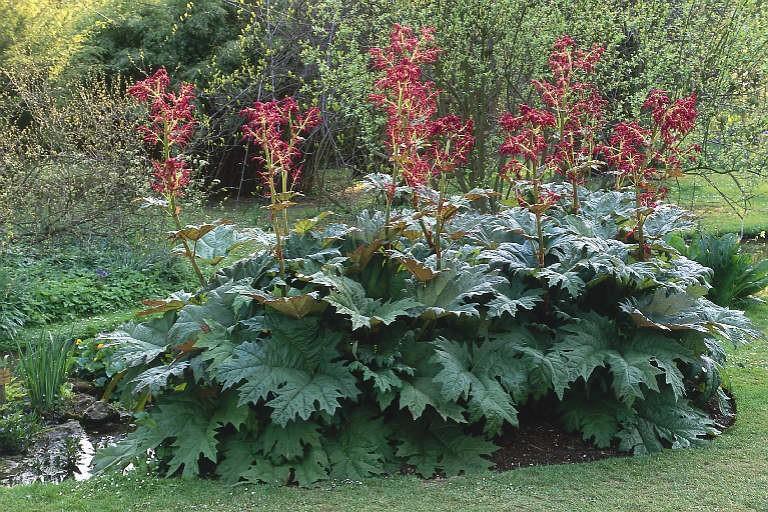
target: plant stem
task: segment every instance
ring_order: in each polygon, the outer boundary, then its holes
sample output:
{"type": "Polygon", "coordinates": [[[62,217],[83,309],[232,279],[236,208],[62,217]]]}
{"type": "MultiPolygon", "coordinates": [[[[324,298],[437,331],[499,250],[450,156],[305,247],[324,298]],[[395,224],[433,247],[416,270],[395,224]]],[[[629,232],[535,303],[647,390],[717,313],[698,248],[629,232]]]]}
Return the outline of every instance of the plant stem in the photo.
{"type": "Polygon", "coordinates": [[[644,248],[645,244],[644,231],[644,215],[642,211],[642,207],[640,197],[640,189],[636,187],[636,220],[637,222],[635,230],[635,237],[639,243],[638,254],[638,259],[641,261],[645,261],[645,252],[644,248]]]}
{"type": "Polygon", "coordinates": [[[390,221],[392,200],[390,197],[389,191],[385,191],[385,212],[384,233],[384,237],[385,241],[389,242],[389,225],[390,221]]]}
{"type": "Polygon", "coordinates": [[[575,176],[572,181],[572,205],[574,214],[578,214],[580,210],[580,204],[578,194],[578,185],[575,176]]]}
{"type": "Polygon", "coordinates": [[[446,186],[446,181],[445,174],[441,172],[440,179],[439,192],[437,210],[435,231],[434,236],[434,240],[436,259],[436,267],[438,271],[442,269],[442,257],[441,236],[441,232],[444,225],[442,217],[443,205],[446,186]]]}
{"type": "MultiPolygon", "coordinates": [[[[196,254],[190,247],[187,240],[181,236],[180,239],[186,255],[202,287],[206,286],[206,279],[198,265],[196,259],[196,254]]],[[[183,231],[176,203],[175,196],[170,195],[168,199],[169,208],[169,212],[178,231],[183,231]]]]}
{"type": "Polygon", "coordinates": [[[544,241],[542,225],[542,216],[541,212],[536,212],[535,216],[538,239],[538,263],[540,268],[544,268],[545,264],[544,241]]]}
{"type": "MultiPolygon", "coordinates": [[[[285,261],[283,247],[284,226],[287,226],[287,212],[283,209],[285,215],[282,223],[278,218],[276,211],[276,207],[279,203],[277,196],[277,189],[275,183],[275,167],[268,143],[264,142],[262,146],[265,159],[265,165],[269,179],[267,180],[270,190],[270,219],[276,238],[275,255],[278,261],[280,276],[285,277],[285,261]]],[[[286,173],[281,171],[281,181],[284,192],[287,185],[286,173]]],[[[278,199],[283,200],[284,194],[278,199]]]]}
{"type": "Polygon", "coordinates": [[[533,193],[535,200],[538,204],[535,205],[535,217],[538,241],[538,249],[537,251],[539,268],[543,268],[545,264],[544,240],[542,224],[542,208],[541,204],[540,187],[538,180],[536,180],[533,185],[534,188],[533,193]]]}

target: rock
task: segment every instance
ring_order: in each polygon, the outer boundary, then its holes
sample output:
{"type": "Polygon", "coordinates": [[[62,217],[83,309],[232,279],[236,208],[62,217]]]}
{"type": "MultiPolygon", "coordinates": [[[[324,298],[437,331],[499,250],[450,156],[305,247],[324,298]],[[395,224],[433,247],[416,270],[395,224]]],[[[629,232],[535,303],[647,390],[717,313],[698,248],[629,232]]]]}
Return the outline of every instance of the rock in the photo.
{"type": "Polygon", "coordinates": [[[119,421],[121,416],[119,411],[109,403],[99,400],[94,402],[83,411],[82,418],[83,423],[89,426],[96,426],[119,421]]]}
{"type": "Polygon", "coordinates": [[[93,405],[96,400],[95,398],[87,394],[81,393],[76,393],[70,403],[65,407],[65,417],[78,420],[82,418],[86,410],[93,405]]]}
{"type": "Polygon", "coordinates": [[[41,433],[27,454],[0,459],[0,485],[7,485],[26,484],[36,482],[60,482],[80,469],[80,460],[82,456],[82,443],[87,437],[81,425],[77,421],[71,420],[63,424],[50,426],[41,433]]]}
{"type": "Polygon", "coordinates": [[[73,380],[71,384],[73,389],[77,393],[87,394],[91,396],[95,396],[98,391],[92,383],[82,380],[73,380]]]}

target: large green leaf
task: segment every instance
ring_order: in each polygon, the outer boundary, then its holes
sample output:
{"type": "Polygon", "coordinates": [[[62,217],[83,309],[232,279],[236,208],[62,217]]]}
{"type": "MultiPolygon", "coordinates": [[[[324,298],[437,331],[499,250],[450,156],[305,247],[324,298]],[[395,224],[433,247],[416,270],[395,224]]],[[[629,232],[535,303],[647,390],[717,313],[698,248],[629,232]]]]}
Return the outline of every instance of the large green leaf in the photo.
{"type": "Polygon", "coordinates": [[[384,463],[390,451],[388,439],[392,433],[381,418],[375,419],[373,413],[364,409],[351,416],[337,436],[326,443],[325,447],[330,465],[330,477],[334,479],[358,481],[371,476],[379,475],[385,472],[384,463]]]}
{"type": "Polygon", "coordinates": [[[384,301],[367,297],[365,290],[361,284],[345,276],[336,276],[324,274],[316,274],[311,277],[313,282],[332,288],[331,293],[323,299],[334,307],[338,313],[349,317],[352,324],[352,331],[365,327],[369,328],[380,323],[388,325],[395,321],[398,317],[405,316],[413,317],[419,314],[420,303],[410,297],[394,301],[384,301]]]}
{"type": "Polygon", "coordinates": [[[260,457],[258,450],[258,445],[247,433],[239,433],[223,441],[220,451],[223,455],[223,459],[217,466],[216,471],[223,483],[230,485],[238,483],[243,476],[249,469],[255,460],[260,457]]]}
{"type": "Polygon", "coordinates": [[[323,366],[321,370],[313,374],[303,373],[288,381],[275,393],[276,397],[265,404],[273,409],[271,419],[282,426],[298,418],[307,420],[313,412],[319,411],[324,412],[332,416],[340,406],[340,399],[345,398],[354,399],[358,393],[354,377],[342,363],[334,363],[323,366]]]}
{"type": "Polygon", "coordinates": [[[258,343],[247,342],[236,348],[231,358],[221,364],[219,371],[219,378],[226,389],[243,382],[238,388],[240,395],[240,404],[252,403],[257,405],[260,400],[268,400],[265,404],[273,409],[271,416],[273,421],[283,426],[298,417],[304,420],[308,419],[313,412],[322,411],[332,415],[340,405],[339,400],[343,398],[354,399],[358,394],[354,376],[343,363],[326,362],[312,369],[308,367],[303,355],[274,339],[258,343]]]}
{"type": "Polygon", "coordinates": [[[426,478],[430,478],[436,473],[442,472],[447,476],[454,476],[464,473],[471,473],[488,469],[492,465],[487,457],[497,449],[494,444],[480,437],[468,435],[462,431],[459,426],[449,423],[434,423],[436,424],[418,425],[412,424],[398,430],[397,434],[401,439],[396,452],[398,456],[404,458],[408,464],[414,466],[417,473],[426,478]]]}
{"type": "Polygon", "coordinates": [[[598,367],[604,367],[609,369],[611,377],[611,385],[617,398],[630,404],[636,399],[644,398],[645,390],[660,391],[656,376],[663,375],[665,382],[671,386],[674,396],[681,397],[685,392],[682,374],[677,366],[677,362],[693,363],[695,360],[692,353],[675,340],[647,331],[635,332],[630,339],[619,332],[612,320],[590,312],[582,320],[566,325],[561,329],[564,334],[559,342],[552,348],[552,353],[563,359],[570,375],[570,381],[581,377],[586,383],[598,367]]]}
{"type": "Polygon", "coordinates": [[[620,303],[621,309],[629,315],[639,327],[644,327],[666,331],[695,331],[719,336],[735,344],[741,344],[763,336],[761,332],[755,328],[743,312],[729,309],[719,306],[703,298],[680,292],[671,292],[659,287],[653,293],[639,299],[632,298],[620,303]]]}
{"type": "Polygon", "coordinates": [[[425,283],[412,282],[410,291],[418,302],[426,307],[421,315],[426,318],[436,319],[446,316],[475,316],[479,315],[477,298],[487,294],[491,298],[499,295],[494,287],[506,282],[505,278],[491,273],[488,265],[480,265],[472,266],[456,262],[453,266],[443,271],[433,279],[425,283]]]}
{"type": "Polygon", "coordinates": [[[278,270],[277,262],[271,251],[263,251],[244,259],[240,260],[229,266],[218,270],[211,280],[210,289],[215,288],[228,283],[243,282],[258,288],[265,285],[270,275],[276,274],[278,270]]]}
{"type": "Polygon", "coordinates": [[[199,335],[209,330],[209,323],[216,323],[228,327],[233,326],[237,320],[233,307],[234,301],[238,296],[237,289],[231,284],[227,284],[210,291],[203,296],[200,304],[189,304],[180,310],[176,321],[169,331],[169,341],[174,345],[182,345],[195,342],[199,335]]]}
{"type": "Polygon", "coordinates": [[[463,415],[464,408],[456,403],[445,399],[438,384],[430,377],[420,377],[409,381],[403,381],[399,397],[399,401],[400,409],[408,409],[414,419],[420,418],[424,413],[427,406],[431,406],[443,419],[450,419],[457,422],[467,422],[463,415]]]}
{"type": "Polygon", "coordinates": [[[169,312],[159,318],[154,318],[148,321],[140,323],[128,323],[121,327],[118,331],[100,336],[100,339],[107,341],[106,345],[115,349],[112,357],[121,361],[128,367],[137,366],[151,362],[166,350],[172,342],[169,338],[169,333],[177,317],[174,312],[169,312]]]}
{"type": "Polygon", "coordinates": [[[705,413],[694,408],[685,400],[675,400],[670,391],[663,393],[650,393],[648,397],[636,404],[637,414],[626,418],[623,423],[623,428],[618,435],[621,441],[620,449],[638,454],[654,453],[668,447],[675,449],[684,448],[701,443],[708,436],[719,433],[713,420],[705,413]]]}
{"type": "Polygon", "coordinates": [[[215,432],[220,425],[217,420],[212,420],[212,405],[186,394],[181,396],[165,398],[157,404],[156,409],[151,413],[151,417],[156,425],[157,430],[167,438],[173,438],[171,446],[173,455],[168,464],[168,474],[172,475],[182,468],[182,474],[186,479],[198,475],[201,456],[213,462],[217,461],[218,443],[215,432]]]}
{"type": "Polygon", "coordinates": [[[294,460],[303,458],[309,448],[321,446],[321,437],[318,424],[308,421],[301,422],[290,422],[283,426],[272,423],[268,424],[259,439],[261,451],[276,461],[281,457],[286,460],[294,460]]]}
{"type": "Polygon", "coordinates": [[[593,441],[598,448],[608,448],[621,429],[620,423],[624,418],[631,417],[634,413],[627,404],[595,391],[590,397],[580,394],[569,394],[566,399],[559,405],[563,414],[562,418],[566,429],[573,431],[580,431],[585,441],[593,441]]]}
{"type": "Polygon", "coordinates": [[[442,368],[433,380],[440,384],[444,400],[456,402],[462,399],[467,401],[471,421],[485,419],[485,431],[490,434],[498,434],[505,422],[513,425],[517,424],[517,411],[512,402],[510,394],[504,390],[498,380],[506,369],[500,364],[498,358],[504,354],[501,350],[502,341],[487,341],[479,345],[467,344],[445,339],[439,339],[435,343],[436,350],[432,360],[442,368]]]}
{"type": "Polygon", "coordinates": [[[141,373],[130,382],[134,385],[133,393],[139,393],[146,390],[153,395],[168,386],[169,379],[182,376],[184,372],[189,366],[189,362],[185,361],[174,362],[168,365],[163,365],[146,370],[141,373]]]}
{"type": "MultiPolygon", "coordinates": [[[[263,245],[272,245],[275,237],[256,228],[240,229],[230,224],[216,226],[197,239],[188,243],[190,250],[196,258],[204,262],[214,265],[222,261],[234,247],[249,241],[254,241],[263,245]]],[[[178,246],[175,250],[183,254],[187,252],[183,246],[178,246]]]]}
{"type": "Polygon", "coordinates": [[[523,284],[518,281],[513,281],[509,283],[503,283],[496,286],[497,296],[487,303],[488,311],[488,317],[493,318],[501,317],[506,313],[515,318],[519,310],[532,310],[536,305],[542,301],[543,290],[526,288],[523,284]]]}

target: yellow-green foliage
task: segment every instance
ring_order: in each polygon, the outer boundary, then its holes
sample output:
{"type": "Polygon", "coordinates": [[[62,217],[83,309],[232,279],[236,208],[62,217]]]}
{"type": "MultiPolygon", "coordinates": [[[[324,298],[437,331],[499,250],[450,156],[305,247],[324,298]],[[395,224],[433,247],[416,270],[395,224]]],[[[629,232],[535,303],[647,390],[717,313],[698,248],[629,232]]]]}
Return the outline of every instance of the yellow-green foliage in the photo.
{"type": "Polygon", "coordinates": [[[51,74],[55,76],[65,71],[70,59],[80,49],[92,26],[87,21],[107,4],[110,0],[79,0],[75,2],[56,0],[0,0],[0,16],[3,20],[0,30],[0,52],[6,45],[6,50],[0,57],[0,61],[7,65],[16,66],[42,65],[50,68],[51,74]]]}

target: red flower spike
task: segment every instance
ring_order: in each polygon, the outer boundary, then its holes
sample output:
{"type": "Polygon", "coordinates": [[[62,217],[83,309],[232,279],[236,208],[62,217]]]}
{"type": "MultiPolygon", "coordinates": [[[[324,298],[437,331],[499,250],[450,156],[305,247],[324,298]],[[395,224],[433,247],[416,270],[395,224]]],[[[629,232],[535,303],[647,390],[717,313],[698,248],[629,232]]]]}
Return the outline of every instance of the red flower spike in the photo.
{"type": "Polygon", "coordinates": [[[169,91],[170,78],[165,68],[161,67],[152,75],[128,88],[127,92],[137,100],[149,106],[149,123],[139,126],[138,130],[147,144],[153,146],[162,145],[165,161],[152,160],[154,170],[152,188],[163,195],[176,197],[182,195],[190,180],[190,171],[183,160],[172,155],[182,152],[193,137],[196,130],[196,123],[193,116],[196,93],[193,85],[186,83],[179,84],[178,92],[169,91]]]}
{"type": "MultiPolygon", "coordinates": [[[[424,27],[417,33],[410,27],[395,24],[391,30],[389,47],[370,49],[371,62],[374,69],[385,72],[375,83],[376,93],[369,95],[369,101],[387,114],[386,143],[393,166],[400,171],[407,185],[414,187],[425,185],[430,177],[453,171],[466,162],[475,141],[472,132],[473,125],[471,121],[464,122],[454,114],[435,119],[439,91],[432,82],[422,79],[422,65],[436,62],[442,50],[435,46],[434,27],[424,27]]],[[[393,183],[392,194],[397,186],[393,183]]]]}
{"type": "Polygon", "coordinates": [[[592,84],[582,81],[582,77],[591,74],[605,49],[597,44],[587,50],[579,49],[571,36],[564,35],[557,40],[549,57],[550,79],[532,81],[543,107],[537,108],[524,104],[518,106],[518,116],[507,112],[500,117],[499,124],[508,134],[500,149],[500,153],[519,161],[519,165],[510,162],[501,171],[507,177],[512,169],[543,169],[545,164],[565,176],[574,186],[585,181],[585,171],[579,165],[592,159],[597,142],[596,135],[604,124],[603,114],[606,103],[592,84]],[[547,141],[555,139],[555,143],[551,144],[547,141]]]}
{"type": "Polygon", "coordinates": [[[190,180],[190,170],[184,161],[179,158],[170,158],[162,162],[153,159],[152,164],[154,171],[151,186],[155,191],[164,195],[177,196],[182,195],[190,180]]]}
{"type": "Polygon", "coordinates": [[[241,110],[240,115],[247,121],[242,125],[243,139],[261,148],[261,154],[252,158],[263,165],[260,175],[266,186],[269,195],[275,178],[285,172],[290,178],[290,189],[300,179],[302,169],[300,163],[302,153],[298,146],[305,140],[305,135],[320,122],[320,110],[314,106],[302,114],[296,101],[292,96],[283,99],[266,102],[255,101],[251,107],[241,110]]]}

